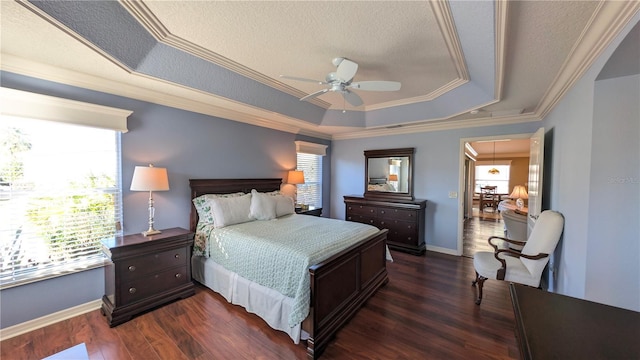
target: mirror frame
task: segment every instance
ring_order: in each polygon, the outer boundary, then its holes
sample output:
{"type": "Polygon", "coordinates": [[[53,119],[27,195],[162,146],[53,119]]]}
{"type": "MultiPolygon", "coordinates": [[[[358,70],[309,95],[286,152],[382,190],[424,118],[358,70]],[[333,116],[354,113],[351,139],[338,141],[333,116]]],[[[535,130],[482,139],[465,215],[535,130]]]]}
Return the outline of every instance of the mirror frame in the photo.
{"type": "Polygon", "coordinates": [[[363,197],[371,199],[392,200],[414,200],[413,193],[413,167],[415,148],[401,148],[397,149],[364,150],[365,164],[364,187],[365,191],[363,197]],[[369,171],[368,167],[370,158],[386,158],[388,157],[408,157],[408,192],[402,192],[368,191],[369,176],[369,171]]]}

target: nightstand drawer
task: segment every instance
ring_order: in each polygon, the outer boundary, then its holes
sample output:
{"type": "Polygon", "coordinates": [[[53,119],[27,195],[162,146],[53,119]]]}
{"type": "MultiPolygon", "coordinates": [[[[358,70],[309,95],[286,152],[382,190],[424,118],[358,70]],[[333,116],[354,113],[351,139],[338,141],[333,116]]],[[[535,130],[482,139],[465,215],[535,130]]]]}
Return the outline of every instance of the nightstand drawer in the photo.
{"type": "Polygon", "coordinates": [[[151,295],[158,294],[162,292],[176,287],[191,281],[187,275],[187,267],[185,266],[174,268],[148,276],[139,278],[129,282],[125,282],[120,289],[120,299],[122,300],[122,304],[128,304],[145,298],[151,295]]]}
{"type": "Polygon", "coordinates": [[[124,282],[134,279],[138,279],[146,274],[153,273],[173,267],[185,265],[187,261],[187,247],[182,247],[154,254],[150,254],[123,260],[120,262],[119,271],[120,279],[124,282]]]}

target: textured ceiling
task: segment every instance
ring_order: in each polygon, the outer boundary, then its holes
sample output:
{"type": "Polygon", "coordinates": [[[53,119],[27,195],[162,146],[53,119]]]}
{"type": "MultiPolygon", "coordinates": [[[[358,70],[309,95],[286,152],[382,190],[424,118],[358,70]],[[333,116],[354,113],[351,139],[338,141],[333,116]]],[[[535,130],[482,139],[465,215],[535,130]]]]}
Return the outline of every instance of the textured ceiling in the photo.
{"type": "Polygon", "coordinates": [[[424,131],[431,126],[470,126],[539,120],[604,45],[639,7],[637,2],[555,1],[474,2],[342,1],[259,2],[249,1],[144,1],[1,2],[2,69],[9,71],[274,128],[324,137],[369,136],[400,131],[424,131]],[[336,68],[330,62],[336,56],[348,57],[360,65],[354,81],[390,80],[403,82],[400,92],[358,92],[366,104],[355,109],[334,92],[323,95],[311,102],[298,102],[298,98],[323,88],[313,83],[280,79],[280,74],[320,80],[336,68]]]}

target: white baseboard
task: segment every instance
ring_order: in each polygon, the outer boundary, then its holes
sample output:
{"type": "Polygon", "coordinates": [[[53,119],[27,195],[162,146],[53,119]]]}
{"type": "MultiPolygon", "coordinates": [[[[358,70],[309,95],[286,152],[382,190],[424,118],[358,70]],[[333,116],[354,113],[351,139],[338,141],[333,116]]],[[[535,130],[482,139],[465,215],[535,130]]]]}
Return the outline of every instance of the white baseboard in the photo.
{"type": "Polygon", "coordinates": [[[66,309],[31,320],[5,328],[0,330],[0,341],[2,341],[28,332],[62,321],[100,308],[102,303],[102,299],[98,299],[77,306],[66,309]]]}

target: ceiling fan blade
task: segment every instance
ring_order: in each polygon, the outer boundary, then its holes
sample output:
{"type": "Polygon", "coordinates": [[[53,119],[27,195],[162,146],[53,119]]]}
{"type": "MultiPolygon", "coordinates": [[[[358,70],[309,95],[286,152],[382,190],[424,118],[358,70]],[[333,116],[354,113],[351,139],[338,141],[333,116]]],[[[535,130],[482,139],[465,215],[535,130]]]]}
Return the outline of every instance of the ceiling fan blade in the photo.
{"type": "Polygon", "coordinates": [[[361,90],[370,91],[396,91],[400,90],[401,86],[401,82],[389,81],[362,81],[360,82],[352,83],[349,87],[361,90]]]}
{"type": "Polygon", "coordinates": [[[363,103],[362,98],[361,100],[360,96],[353,92],[346,90],[342,92],[344,99],[352,105],[356,107],[362,105],[363,103]]]}
{"type": "Polygon", "coordinates": [[[327,84],[326,82],[322,81],[304,78],[289,76],[284,75],[280,75],[280,78],[282,78],[299,81],[310,82],[316,83],[321,85],[323,84],[327,84]]]}
{"type": "Polygon", "coordinates": [[[323,89],[316,92],[310,94],[299,99],[301,101],[303,101],[312,98],[316,97],[329,91],[329,89],[323,89]]]}
{"type": "Polygon", "coordinates": [[[358,64],[348,59],[343,59],[340,63],[337,68],[337,72],[338,78],[344,82],[348,82],[352,80],[356,73],[358,68],[358,64]]]}

